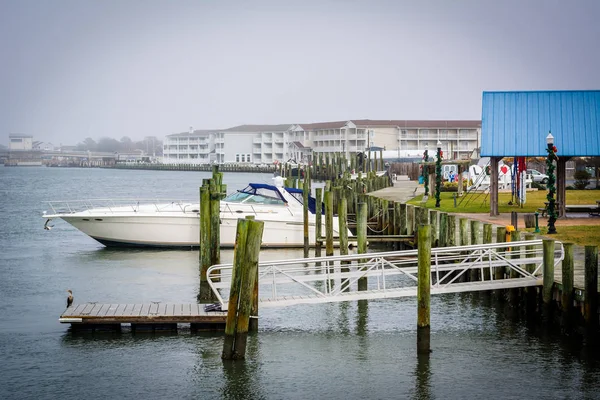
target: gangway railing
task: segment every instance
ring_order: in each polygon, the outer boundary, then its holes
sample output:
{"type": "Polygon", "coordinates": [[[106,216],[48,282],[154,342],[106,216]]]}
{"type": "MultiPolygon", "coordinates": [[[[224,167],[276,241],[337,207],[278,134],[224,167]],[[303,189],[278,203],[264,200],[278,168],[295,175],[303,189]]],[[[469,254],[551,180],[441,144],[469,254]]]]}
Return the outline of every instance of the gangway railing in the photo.
{"type": "MultiPolygon", "coordinates": [[[[260,262],[258,270],[260,307],[274,307],[301,304],[416,296],[418,277],[418,250],[406,250],[401,251],[268,261],[260,262]]],[[[542,240],[527,241],[435,248],[431,248],[431,294],[451,293],[524,287],[542,285],[543,257],[542,240]]],[[[233,267],[232,263],[211,266],[207,272],[208,283],[222,307],[226,310],[233,267]]],[[[556,242],[553,264],[558,265],[564,257],[563,243],[556,242]]]]}

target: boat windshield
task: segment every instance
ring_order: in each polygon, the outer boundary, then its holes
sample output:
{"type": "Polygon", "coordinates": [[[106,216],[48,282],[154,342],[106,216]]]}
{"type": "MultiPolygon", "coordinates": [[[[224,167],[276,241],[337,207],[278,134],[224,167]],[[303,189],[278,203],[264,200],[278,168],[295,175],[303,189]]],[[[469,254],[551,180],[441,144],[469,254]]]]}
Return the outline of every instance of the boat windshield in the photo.
{"type": "Polygon", "coordinates": [[[231,194],[224,199],[225,202],[237,203],[254,204],[282,205],[286,204],[281,195],[274,187],[264,187],[267,185],[261,185],[261,187],[257,187],[257,185],[251,185],[244,189],[231,194]]]}

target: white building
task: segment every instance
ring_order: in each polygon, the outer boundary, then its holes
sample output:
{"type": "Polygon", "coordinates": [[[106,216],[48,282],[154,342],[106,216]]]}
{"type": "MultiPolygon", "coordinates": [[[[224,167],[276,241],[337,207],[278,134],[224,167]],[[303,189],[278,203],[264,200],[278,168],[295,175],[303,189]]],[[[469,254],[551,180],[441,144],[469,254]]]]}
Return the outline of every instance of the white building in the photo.
{"type": "Polygon", "coordinates": [[[9,151],[29,151],[33,150],[33,136],[29,135],[15,134],[9,134],[9,151]]]}
{"type": "Polygon", "coordinates": [[[393,150],[398,158],[419,158],[427,148],[433,155],[439,140],[446,159],[468,159],[474,150],[480,147],[481,121],[367,120],[341,121],[305,124],[261,125],[242,125],[223,130],[198,130],[166,136],[164,144],[164,163],[199,164],[216,162],[221,163],[240,163],[269,164],[294,160],[298,162],[310,162],[313,153],[345,153],[348,158],[351,153],[363,152],[372,147],[385,149],[388,153],[393,150]]]}
{"type": "Polygon", "coordinates": [[[190,132],[186,132],[168,135],[166,137],[163,144],[163,164],[205,164],[212,163],[215,159],[215,147],[214,140],[218,130],[194,130],[190,129],[190,132]]]}

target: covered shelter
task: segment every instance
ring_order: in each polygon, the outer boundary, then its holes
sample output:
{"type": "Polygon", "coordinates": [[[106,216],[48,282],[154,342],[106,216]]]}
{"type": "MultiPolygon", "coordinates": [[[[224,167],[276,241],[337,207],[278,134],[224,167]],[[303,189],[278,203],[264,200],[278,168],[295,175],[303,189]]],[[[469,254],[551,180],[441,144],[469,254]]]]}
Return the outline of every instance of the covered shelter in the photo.
{"type": "MultiPolygon", "coordinates": [[[[587,90],[583,91],[517,91],[483,92],[482,107],[481,156],[490,158],[491,177],[498,177],[498,161],[504,157],[547,157],[546,139],[549,133],[553,135],[558,157],[557,168],[557,196],[559,216],[565,216],[566,182],[566,162],[572,157],[600,157],[600,90],[587,90]]],[[[498,179],[490,179],[490,216],[498,215],[498,179]]]]}

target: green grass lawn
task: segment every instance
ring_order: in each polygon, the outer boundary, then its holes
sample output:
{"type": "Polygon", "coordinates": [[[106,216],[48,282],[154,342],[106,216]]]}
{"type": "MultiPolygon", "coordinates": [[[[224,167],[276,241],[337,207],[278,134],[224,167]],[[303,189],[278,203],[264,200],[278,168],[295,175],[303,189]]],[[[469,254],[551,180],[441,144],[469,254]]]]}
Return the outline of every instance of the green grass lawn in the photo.
{"type": "MultiPolygon", "coordinates": [[[[489,213],[489,194],[485,193],[474,193],[466,194],[456,200],[457,205],[454,207],[453,195],[456,193],[448,192],[442,192],[439,210],[445,212],[472,213],[489,213]]],[[[534,212],[539,208],[543,208],[546,201],[547,191],[536,190],[527,192],[526,204],[522,207],[515,205],[510,205],[511,199],[511,193],[499,193],[498,203],[498,211],[501,213],[508,213],[514,211],[521,213],[529,213],[534,212]]],[[[600,191],[596,190],[566,190],[567,205],[596,205],[596,200],[600,200],[600,191]]],[[[435,197],[430,195],[424,206],[428,208],[434,208],[435,204],[435,197]]],[[[409,201],[408,203],[421,206],[422,194],[409,201]]]]}
{"type": "MultiPolygon", "coordinates": [[[[562,242],[571,242],[580,246],[593,245],[600,246],[600,220],[599,225],[593,226],[556,226],[557,233],[552,235],[547,235],[547,226],[540,227],[540,234],[562,242]]],[[[533,232],[534,228],[529,228],[524,231],[533,232]]]]}
{"type": "MultiPolygon", "coordinates": [[[[442,192],[439,210],[444,212],[459,213],[489,213],[489,194],[479,193],[466,194],[462,197],[456,199],[457,206],[454,207],[453,192],[442,192]]],[[[600,245],[600,218],[598,224],[593,226],[580,225],[576,226],[557,226],[558,233],[547,237],[564,242],[572,242],[579,246],[590,245],[600,245]]],[[[511,193],[499,193],[499,204],[498,208],[500,213],[508,213],[514,211],[521,213],[532,213],[543,207],[546,200],[547,191],[532,191],[527,193],[527,198],[525,206],[509,205],[511,198],[511,193]]],[[[600,200],[600,190],[566,190],[567,205],[596,205],[596,200],[600,200]]],[[[421,194],[407,203],[423,207],[421,201],[423,196],[421,194]]],[[[428,208],[435,208],[435,198],[430,196],[424,206],[428,208]]],[[[541,236],[547,233],[546,220],[540,220],[541,236]]],[[[525,230],[533,233],[533,228],[525,230]]]]}

